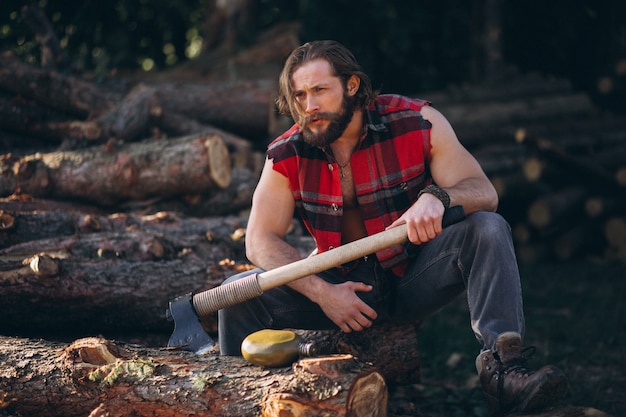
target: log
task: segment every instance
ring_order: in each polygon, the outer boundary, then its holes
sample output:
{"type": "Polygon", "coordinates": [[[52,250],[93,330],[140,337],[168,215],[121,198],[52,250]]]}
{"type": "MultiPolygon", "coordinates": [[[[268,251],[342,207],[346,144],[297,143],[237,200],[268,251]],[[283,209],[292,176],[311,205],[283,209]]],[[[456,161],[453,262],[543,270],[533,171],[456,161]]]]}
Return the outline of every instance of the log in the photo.
{"type": "Polygon", "coordinates": [[[78,76],[64,75],[56,71],[39,68],[22,62],[11,54],[0,54],[0,88],[4,90],[18,94],[68,114],[68,118],[77,118],[84,119],[90,116],[98,115],[113,107],[115,103],[119,101],[122,93],[103,88],[78,76]]]}
{"type": "Polygon", "coordinates": [[[161,104],[157,96],[157,92],[156,88],[139,83],[112,109],[100,116],[97,122],[100,128],[100,132],[99,139],[104,140],[108,138],[114,138],[126,141],[131,141],[141,137],[148,129],[151,118],[160,116],[162,112],[161,104]]]}
{"type": "Polygon", "coordinates": [[[140,200],[155,197],[170,197],[176,195],[203,192],[211,189],[228,187],[231,177],[231,161],[226,146],[218,135],[194,135],[173,140],[158,140],[110,147],[94,147],[81,151],[56,152],[47,154],[37,154],[18,159],[6,158],[0,161],[0,196],[7,196],[18,191],[38,197],[65,199],[80,199],[102,205],[110,205],[129,199],[140,200]]]}
{"type": "Polygon", "coordinates": [[[216,84],[193,84],[189,83],[177,85],[167,84],[158,85],[158,96],[162,105],[163,113],[174,113],[183,114],[187,117],[249,139],[266,139],[269,124],[274,110],[273,99],[275,87],[275,82],[266,80],[231,82],[216,84]]]}
{"type": "MultiPolygon", "coordinates": [[[[17,96],[10,95],[0,91],[0,126],[8,131],[16,133],[25,136],[32,136],[55,143],[59,142],[72,131],[66,128],[67,114],[49,107],[44,106],[31,99],[27,99],[17,96]]],[[[79,136],[88,137],[88,133],[84,133],[79,136]]],[[[12,147],[7,147],[7,149],[15,149],[12,147]]],[[[22,137],[21,141],[25,141],[22,137]]]]}
{"type": "Polygon", "coordinates": [[[194,119],[189,118],[181,114],[168,112],[161,115],[158,119],[158,124],[161,129],[170,135],[181,136],[185,136],[193,134],[216,134],[222,138],[233,158],[233,168],[244,167],[253,167],[259,170],[256,160],[258,156],[252,149],[252,143],[248,140],[220,129],[201,123],[194,119]]]}
{"type": "Polygon", "coordinates": [[[544,158],[549,158],[553,163],[558,164],[568,169],[570,174],[578,178],[587,179],[588,183],[596,181],[608,187],[620,188],[613,173],[594,163],[589,163],[587,159],[577,157],[571,154],[551,141],[528,133],[521,129],[516,136],[516,140],[520,143],[526,143],[541,154],[544,158]]]}
{"type": "MultiPolygon", "coordinates": [[[[19,230],[39,222],[44,224],[56,218],[58,226],[45,229],[42,234],[62,230],[67,235],[28,241],[0,250],[0,318],[0,332],[6,334],[27,335],[40,337],[52,331],[80,335],[97,333],[110,334],[154,332],[169,335],[174,326],[165,319],[165,309],[171,299],[194,290],[216,287],[227,277],[250,268],[245,262],[242,234],[236,232],[243,226],[241,218],[195,219],[182,220],[171,214],[161,214],[140,219],[131,216],[115,215],[108,217],[70,215],[55,213],[50,215],[32,214],[25,220],[18,214],[13,227],[19,230]]],[[[213,317],[205,322],[208,331],[215,332],[217,328],[217,318],[213,317]]]]}
{"type": "Polygon", "coordinates": [[[503,101],[480,101],[468,106],[467,102],[461,103],[444,103],[438,104],[439,109],[443,112],[453,126],[458,126],[461,130],[465,126],[474,124],[483,126],[506,125],[521,123],[528,120],[534,121],[543,119],[547,120],[553,117],[573,116],[587,114],[595,109],[590,99],[585,93],[565,92],[561,94],[523,98],[515,98],[503,101]]]}
{"type": "MultiPolygon", "coordinates": [[[[2,228],[6,233],[0,235],[0,249],[14,247],[5,251],[16,251],[15,245],[33,241],[66,237],[78,238],[90,234],[102,232],[115,233],[121,235],[134,230],[140,230],[183,242],[188,238],[191,242],[196,235],[205,237],[209,242],[217,241],[226,248],[243,251],[243,241],[234,241],[230,237],[247,223],[247,217],[229,216],[210,218],[196,218],[182,216],[174,212],[160,212],[145,215],[130,213],[103,214],[95,210],[91,211],[81,206],[38,200],[30,203],[10,202],[0,201],[0,213],[7,217],[11,217],[11,225],[2,228]],[[232,240],[229,244],[226,240],[232,240]]],[[[30,251],[37,254],[36,246],[30,251]]],[[[26,249],[17,249],[17,251],[30,252],[26,249]]]]}
{"type": "Polygon", "coordinates": [[[528,222],[538,229],[544,229],[558,220],[558,221],[563,222],[578,212],[582,212],[582,208],[587,191],[584,187],[575,186],[571,186],[545,196],[535,201],[528,209],[528,222]]]}
{"type": "Polygon", "coordinates": [[[187,215],[201,217],[231,215],[249,210],[252,200],[252,196],[258,183],[259,173],[257,168],[256,172],[246,168],[235,168],[232,172],[232,177],[231,184],[223,190],[217,190],[207,193],[188,195],[181,198],[176,198],[155,202],[150,205],[151,209],[161,211],[176,211],[187,215]]]}
{"type": "MultiPolygon", "coordinates": [[[[8,54],[0,55],[0,89],[34,101],[66,115],[66,124],[80,127],[89,132],[87,139],[105,142],[110,138],[109,133],[124,138],[135,138],[139,132],[149,130],[148,118],[168,113],[181,114],[188,118],[255,140],[267,140],[269,126],[275,119],[273,101],[275,81],[262,80],[195,84],[190,83],[180,84],[161,82],[147,83],[132,90],[138,83],[112,79],[105,85],[97,84],[76,76],[64,75],[52,70],[46,70],[23,63],[8,54]],[[80,123],[87,123],[87,127],[82,127],[80,123]]],[[[74,132],[75,137],[80,137],[79,132],[74,132]]]]}
{"type": "Polygon", "coordinates": [[[345,333],[338,330],[313,331],[297,329],[293,330],[300,335],[304,342],[311,342],[323,352],[349,354],[367,363],[371,363],[384,377],[390,387],[415,384],[421,383],[421,364],[418,346],[417,331],[421,323],[407,323],[403,324],[381,323],[360,332],[345,333]]]}
{"type": "Polygon", "coordinates": [[[196,355],[186,352],[158,349],[149,349],[98,338],[78,339],[70,345],[39,340],[0,337],[0,356],[3,361],[0,382],[3,408],[21,415],[42,415],[67,417],[93,415],[124,416],[135,415],[184,416],[283,416],[291,410],[291,415],[360,416],[383,417],[387,415],[387,388],[383,377],[372,367],[348,355],[303,359],[291,367],[277,368],[263,368],[248,364],[242,358],[210,355],[196,355]]]}

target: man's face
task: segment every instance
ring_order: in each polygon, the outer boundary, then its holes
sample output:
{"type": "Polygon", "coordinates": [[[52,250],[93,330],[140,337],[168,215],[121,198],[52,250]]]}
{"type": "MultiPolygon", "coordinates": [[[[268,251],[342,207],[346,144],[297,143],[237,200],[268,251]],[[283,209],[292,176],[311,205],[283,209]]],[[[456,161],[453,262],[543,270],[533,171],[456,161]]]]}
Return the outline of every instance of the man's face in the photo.
{"type": "Polygon", "coordinates": [[[320,59],[304,64],[293,73],[294,97],[300,111],[297,122],[302,129],[304,138],[307,142],[314,146],[324,147],[329,145],[341,136],[352,119],[353,115],[353,97],[346,94],[344,87],[340,79],[332,74],[330,66],[327,61],[320,59]]]}

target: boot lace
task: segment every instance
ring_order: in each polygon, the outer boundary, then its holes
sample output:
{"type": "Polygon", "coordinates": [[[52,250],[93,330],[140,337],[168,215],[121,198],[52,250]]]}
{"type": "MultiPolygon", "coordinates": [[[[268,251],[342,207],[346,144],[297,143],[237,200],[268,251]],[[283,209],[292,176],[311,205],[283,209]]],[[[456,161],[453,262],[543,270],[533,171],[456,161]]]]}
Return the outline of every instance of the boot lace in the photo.
{"type": "Polygon", "coordinates": [[[537,349],[533,346],[529,346],[522,349],[519,357],[513,359],[504,365],[497,353],[495,355],[499,365],[496,373],[498,402],[501,406],[505,403],[504,392],[504,381],[506,376],[510,374],[523,374],[525,377],[533,372],[527,367],[528,358],[529,360],[535,353],[537,349]]]}

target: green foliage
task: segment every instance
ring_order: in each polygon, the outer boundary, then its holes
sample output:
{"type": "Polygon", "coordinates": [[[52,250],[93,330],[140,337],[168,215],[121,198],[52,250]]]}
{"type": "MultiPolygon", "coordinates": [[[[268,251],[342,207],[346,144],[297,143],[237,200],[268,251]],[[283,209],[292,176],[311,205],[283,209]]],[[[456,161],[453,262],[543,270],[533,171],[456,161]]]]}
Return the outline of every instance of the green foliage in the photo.
{"type": "MultiPolygon", "coordinates": [[[[249,24],[251,32],[262,30],[280,22],[299,20],[303,23],[302,41],[334,38],[350,47],[371,77],[375,87],[382,91],[418,95],[454,84],[480,80],[481,51],[477,49],[484,26],[485,0],[446,0],[442,1],[370,0],[252,0],[254,22],[249,24]]],[[[540,0],[513,0],[500,2],[502,9],[502,51],[505,62],[528,71],[538,71],[568,78],[578,87],[618,108],[626,102],[620,94],[626,89],[626,46],[623,35],[626,30],[626,12],[621,0],[555,0],[548,2],[540,0]],[[608,92],[598,93],[598,81],[602,79],[608,92]]],[[[209,0],[117,0],[107,1],[85,0],[29,0],[44,10],[77,69],[103,74],[111,70],[160,70],[186,61],[198,53],[208,27],[209,0]]],[[[0,49],[11,50],[28,62],[37,62],[40,51],[34,36],[21,17],[20,2],[9,0],[0,13],[0,49]]],[[[253,39],[251,34],[240,34],[241,46],[253,39]]]]}
{"type": "MultiPolygon", "coordinates": [[[[101,72],[115,68],[126,69],[142,68],[147,69],[168,67],[186,59],[187,48],[193,43],[194,35],[202,31],[205,18],[205,9],[198,1],[147,0],[131,1],[124,0],[104,1],[87,0],[81,1],[51,0],[41,0],[30,4],[42,7],[62,45],[69,53],[77,69],[101,72]]],[[[21,11],[22,4],[12,3],[0,18],[0,45],[11,50],[28,62],[36,62],[39,58],[38,44],[23,19],[21,11]]]]}

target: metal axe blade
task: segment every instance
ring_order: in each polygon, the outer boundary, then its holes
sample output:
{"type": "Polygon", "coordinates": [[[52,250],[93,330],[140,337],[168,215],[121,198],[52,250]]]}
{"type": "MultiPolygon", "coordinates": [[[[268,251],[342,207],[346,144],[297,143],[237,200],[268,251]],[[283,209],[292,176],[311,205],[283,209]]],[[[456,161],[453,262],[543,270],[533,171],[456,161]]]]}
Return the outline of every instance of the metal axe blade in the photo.
{"type": "Polygon", "coordinates": [[[169,303],[169,307],[166,312],[167,319],[174,322],[174,330],[168,342],[168,347],[178,347],[200,354],[204,353],[215,346],[215,342],[207,333],[202,326],[201,321],[193,305],[193,295],[190,293],[173,299],[169,303]]]}

